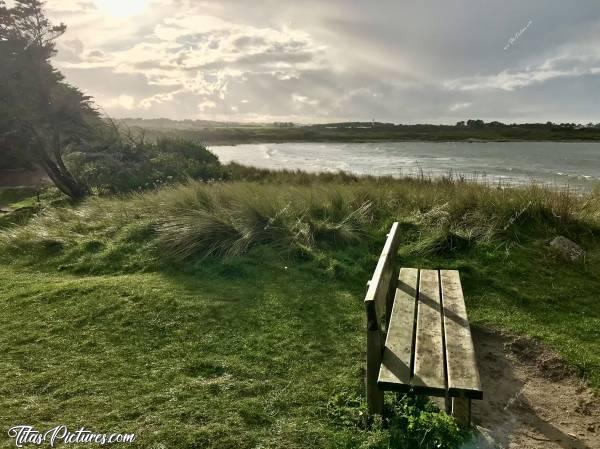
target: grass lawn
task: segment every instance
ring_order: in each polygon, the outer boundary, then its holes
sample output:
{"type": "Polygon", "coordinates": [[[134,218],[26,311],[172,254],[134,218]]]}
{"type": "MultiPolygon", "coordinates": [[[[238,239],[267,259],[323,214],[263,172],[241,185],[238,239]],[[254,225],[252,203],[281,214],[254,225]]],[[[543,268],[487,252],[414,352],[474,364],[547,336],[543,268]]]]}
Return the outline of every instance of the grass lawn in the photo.
{"type": "MultiPolygon", "coordinates": [[[[299,207],[313,232],[313,245],[306,240],[284,240],[296,250],[281,250],[260,225],[261,235],[244,246],[221,229],[218,235],[240,254],[221,257],[226,247],[212,248],[210,239],[192,239],[194,233],[216,232],[214,219],[207,228],[205,213],[193,228],[189,217],[179,222],[181,235],[174,234],[175,205],[167,207],[157,223],[151,204],[174,204],[176,196],[186,197],[186,211],[192,201],[218,214],[221,225],[232,216],[209,202],[203,187],[187,191],[180,188],[140,197],[91,201],[75,208],[55,209],[4,230],[0,260],[0,377],[0,428],[26,423],[44,429],[57,425],[138,434],[134,448],[294,448],[417,447],[453,447],[461,436],[452,419],[434,411],[431,405],[389,398],[386,422],[367,422],[363,388],[365,327],[362,298],[391,219],[401,219],[403,242],[398,256],[403,266],[460,268],[471,322],[539,338],[562,355],[593,386],[600,389],[600,310],[598,306],[600,247],[594,215],[552,221],[542,208],[524,213],[518,194],[486,193],[475,188],[459,195],[452,187],[431,184],[427,190],[412,184],[375,186],[320,186],[321,191],[336,190],[335,195],[306,195],[300,186],[293,189],[294,205],[304,201],[328,203],[329,218],[355,198],[379,197],[378,212],[370,215],[356,239],[351,238],[361,223],[345,228],[326,225],[321,211],[299,207]],[[586,263],[566,263],[549,249],[546,242],[559,231],[578,241],[587,251],[586,263]],[[494,238],[483,237],[482,224],[492,214],[478,216],[476,237],[472,211],[494,210],[501,225],[494,238]],[[204,257],[194,253],[181,258],[182,244],[199,240],[216,255],[204,257]],[[384,209],[388,197],[399,198],[384,209]],[[459,231],[468,223],[471,234],[459,231]]],[[[274,208],[267,223],[280,223],[276,238],[282,238],[285,223],[296,223],[289,197],[279,197],[273,192],[286,189],[247,185],[244,191],[257,211],[267,193],[274,208]]],[[[217,204],[241,206],[234,186],[217,204]]]]}
{"type": "Polygon", "coordinates": [[[208,447],[223,448],[282,447],[353,446],[369,437],[357,427],[338,426],[328,415],[328,404],[336,393],[354,399],[360,395],[363,342],[361,304],[342,282],[316,282],[312,275],[299,269],[284,269],[282,261],[232,272],[202,271],[183,275],[155,273],[89,277],[30,272],[5,268],[0,271],[0,281],[11,287],[2,294],[0,347],[4,356],[0,364],[2,408],[2,429],[21,422],[49,428],[61,422],[96,429],[112,429],[139,434],[140,447],[208,447]]]}

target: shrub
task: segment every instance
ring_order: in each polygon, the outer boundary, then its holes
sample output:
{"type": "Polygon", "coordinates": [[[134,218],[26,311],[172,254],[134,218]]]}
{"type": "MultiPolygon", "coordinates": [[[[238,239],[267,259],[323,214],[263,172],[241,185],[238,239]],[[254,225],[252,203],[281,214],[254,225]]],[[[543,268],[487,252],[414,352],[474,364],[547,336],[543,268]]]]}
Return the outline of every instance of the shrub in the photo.
{"type": "Polygon", "coordinates": [[[140,137],[127,139],[109,133],[88,144],[82,151],[70,153],[67,157],[67,163],[77,178],[99,193],[118,193],[155,188],[161,185],[182,182],[188,179],[204,180],[219,179],[223,176],[223,169],[217,157],[200,144],[176,138],[163,138],[156,141],[149,142],[140,137]]]}

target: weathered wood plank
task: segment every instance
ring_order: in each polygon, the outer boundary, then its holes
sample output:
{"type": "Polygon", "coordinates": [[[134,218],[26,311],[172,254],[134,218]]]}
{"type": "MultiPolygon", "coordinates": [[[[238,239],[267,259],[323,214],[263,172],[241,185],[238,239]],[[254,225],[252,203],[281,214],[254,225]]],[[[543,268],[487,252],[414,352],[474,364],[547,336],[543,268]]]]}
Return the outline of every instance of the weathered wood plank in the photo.
{"type": "Polygon", "coordinates": [[[385,244],[368,287],[367,293],[364,300],[366,309],[368,324],[368,328],[372,330],[376,328],[384,329],[387,321],[387,309],[388,297],[393,289],[389,287],[395,276],[394,263],[394,258],[398,249],[399,241],[398,223],[396,221],[392,226],[385,244]]]}
{"type": "Polygon", "coordinates": [[[409,385],[412,371],[411,359],[414,343],[414,332],[418,270],[413,268],[402,268],[400,271],[388,330],[378,382],[379,386],[383,388],[394,388],[396,384],[402,384],[409,385]]]}
{"type": "Polygon", "coordinates": [[[483,395],[475,354],[474,346],[468,320],[459,274],[457,270],[441,270],[440,274],[444,320],[447,367],[449,396],[466,396],[475,399],[482,399],[483,395]]]}
{"type": "Polygon", "coordinates": [[[367,396],[367,402],[369,413],[374,414],[382,414],[384,402],[384,391],[379,388],[377,381],[382,359],[382,349],[383,344],[381,332],[377,329],[373,330],[367,330],[367,357],[366,376],[365,380],[367,396]]]}
{"type": "Polygon", "coordinates": [[[383,390],[379,389],[377,382],[382,359],[383,349],[384,330],[387,326],[387,306],[391,293],[394,289],[395,283],[395,275],[394,258],[398,249],[399,241],[398,223],[396,222],[392,226],[371,280],[364,300],[367,318],[367,355],[366,384],[368,408],[370,413],[382,414],[384,397],[383,390]]]}
{"type": "Polygon", "coordinates": [[[442,323],[439,284],[439,274],[437,270],[420,270],[420,275],[416,340],[415,351],[415,364],[412,384],[418,387],[424,387],[445,393],[446,385],[442,336],[442,323]]]}

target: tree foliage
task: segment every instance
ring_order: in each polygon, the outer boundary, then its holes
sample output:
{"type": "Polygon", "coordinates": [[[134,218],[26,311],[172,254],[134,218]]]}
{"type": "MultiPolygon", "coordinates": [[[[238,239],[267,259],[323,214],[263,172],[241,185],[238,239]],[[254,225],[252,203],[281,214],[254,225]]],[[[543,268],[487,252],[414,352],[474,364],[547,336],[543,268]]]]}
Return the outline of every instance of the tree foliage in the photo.
{"type": "Polygon", "coordinates": [[[100,118],[90,98],[74,87],[65,82],[63,75],[52,66],[50,60],[56,53],[55,42],[66,30],[65,24],[54,25],[45,16],[43,10],[44,2],[39,0],[19,0],[9,9],[4,1],[0,0],[0,94],[0,147],[3,157],[10,157],[41,165],[60,190],[73,198],[82,198],[87,192],[86,187],[75,179],[64,163],[63,156],[74,148],[90,131],[90,124],[100,118]]]}

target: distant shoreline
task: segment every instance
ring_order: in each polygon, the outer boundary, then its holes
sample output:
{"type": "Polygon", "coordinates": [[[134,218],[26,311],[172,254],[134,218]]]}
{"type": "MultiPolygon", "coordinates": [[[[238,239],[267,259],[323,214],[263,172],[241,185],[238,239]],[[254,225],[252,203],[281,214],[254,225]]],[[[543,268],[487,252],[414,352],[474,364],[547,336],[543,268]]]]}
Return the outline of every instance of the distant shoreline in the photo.
{"type": "Polygon", "coordinates": [[[151,120],[125,119],[121,123],[133,131],[138,131],[148,138],[172,137],[190,140],[208,145],[233,145],[247,143],[366,143],[389,142],[450,142],[473,143],[504,142],[600,142],[600,124],[550,123],[506,124],[499,122],[485,122],[481,120],[471,120],[459,122],[455,125],[437,125],[427,124],[409,125],[375,122],[352,122],[309,125],[299,125],[289,122],[279,122],[252,126],[235,123],[224,123],[197,121],[178,122],[166,119],[151,120]]]}
{"type": "Polygon", "coordinates": [[[250,141],[226,141],[204,142],[210,146],[235,146],[249,144],[276,144],[299,143],[331,144],[340,143],[355,143],[357,144],[366,143],[437,143],[441,144],[448,143],[542,143],[562,143],[569,144],[592,143],[598,143],[600,146],[600,140],[578,139],[574,139],[554,140],[550,139],[544,140],[526,140],[528,139],[514,140],[503,139],[495,140],[481,140],[477,139],[455,140],[441,140],[409,139],[392,139],[388,140],[382,139],[375,139],[373,140],[282,140],[260,141],[256,140],[250,141]]]}
{"type": "Polygon", "coordinates": [[[426,141],[402,142],[383,142],[365,143],[321,143],[311,142],[275,144],[276,143],[229,145],[215,145],[207,147],[224,163],[235,162],[239,164],[272,170],[285,169],[313,172],[331,172],[342,171],[359,175],[388,176],[416,176],[447,177],[451,174],[478,181],[520,185],[535,182],[568,185],[581,190],[591,190],[600,180],[600,146],[595,143],[581,142],[469,142],[430,142],[426,141]]]}

